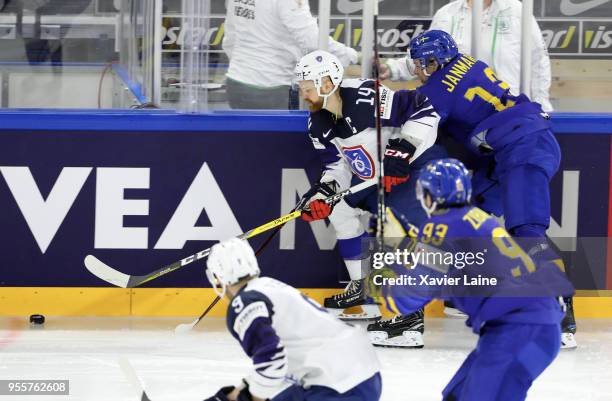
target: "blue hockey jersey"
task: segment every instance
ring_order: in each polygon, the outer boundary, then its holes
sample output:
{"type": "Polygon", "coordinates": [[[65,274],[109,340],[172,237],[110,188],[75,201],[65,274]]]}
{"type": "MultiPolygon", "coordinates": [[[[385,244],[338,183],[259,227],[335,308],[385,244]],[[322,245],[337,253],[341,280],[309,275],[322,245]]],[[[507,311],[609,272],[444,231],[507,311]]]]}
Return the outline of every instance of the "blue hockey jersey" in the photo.
{"type": "Polygon", "coordinates": [[[404,314],[413,312],[421,308],[433,298],[452,300],[456,307],[468,315],[467,325],[477,333],[487,321],[497,321],[548,324],[558,324],[563,316],[555,296],[572,294],[573,288],[561,270],[561,265],[556,261],[536,263],[493,217],[476,207],[467,206],[445,210],[429,218],[420,228],[419,240],[416,246],[414,263],[409,266],[394,265],[393,270],[404,279],[401,285],[384,285],[383,295],[390,310],[404,314]],[[405,280],[412,276],[412,284],[405,280]]]}
{"type": "Polygon", "coordinates": [[[425,84],[416,90],[428,98],[441,118],[440,126],[453,138],[476,153],[486,153],[498,150],[532,132],[550,128],[548,118],[538,103],[532,102],[523,94],[516,96],[510,93],[510,86],[498,78],[494,71],[486,64],[468,55],[460,54],[443,68],[433,73],[425,84]]]}

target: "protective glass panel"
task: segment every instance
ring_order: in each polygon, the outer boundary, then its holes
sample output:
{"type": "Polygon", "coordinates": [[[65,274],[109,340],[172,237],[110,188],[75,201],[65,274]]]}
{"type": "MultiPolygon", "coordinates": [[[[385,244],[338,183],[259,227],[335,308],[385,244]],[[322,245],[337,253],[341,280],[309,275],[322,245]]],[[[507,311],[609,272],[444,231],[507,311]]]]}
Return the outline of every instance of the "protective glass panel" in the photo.
{"type": "MultiPolygon", "coordinates": [[[[608,112],[612,105],[612,10],[612,1],[587,2],[567,1],[533,0],[535,17],[541,32],[533,32],[531,74],[531,97],[553,111],[574,112],[608,112]]],[[[380,3],[379,45],[383,54],[398,60],[405,51],[406,40],[428,29],[432,23],[435,28],[445,30],[452,34],[462,51],[471,53],[471,11],[466,5],[468,1],[457,1],[450,5],[450,0],[435,0],[409,3],[401,0],[386,0],[380,3]]],[[[516,93],[520,85],[520,15],[495,0],[483,0],[486,8],[483,13],[482,42],[482,58],[496,70],[498,76],[509,84],[516,93]]],[[[419,85],[409,74],[409,69],[404,66],[400,68],[397,61],[391,61],[397,67],[393,78],[400,81],[387,83],[396,88],[413,88],[419,85]]],[[[338,1],[338,9],[345,3],[338,1]]]]}
{"type": "MultiPolygon", "coordinates": [[[[299,97],[292,74],[293,67],[302,55],[319,47],[317,20],[320,0],[296,0],[262,2],[249,0],[1,0],[0,8],[0,107],[89,108],[163,107],[190,112],[230,108],[287,109],[299,108],[299,97]]],[[[533,34],[532,97],[556,111],[610,111],[612,98],[612,1],[575,2],[534,0],[534,12],[540,31],[533,34]]],[[[470,12],[464,1],[432,0],[409,2],[402,0],[379,0],[380,14],[377,34],[380,54],[397,66],[385,84],[397,89],[417,87],[418,83],[401,61],[411,38],[428,29],[433,21],[435,27],[449,30],[465,52],[470,50],[470,12]]],[[[519,87],[520,23],[514,13],[495,0],[483,0],[487,8],[483,14],[482,56],[514,90],[519,87]]],[[[338,44],[330,47],[346,64],[348,78],[362,75],[355,56],[348,48],[361,52],[364,35],[363,2],[330,0],[329,36],[338,44]]]]}
{"type": "Polygon", "coordinates": [[[0,66],[1,86],[0,107],[24,107],[93,108],[112,106],[114,82],[110,63],[116,59],[116,38],[117,24],[115,3],[111,0],[71,0],[2,0],[0,4],[0,66]]]}

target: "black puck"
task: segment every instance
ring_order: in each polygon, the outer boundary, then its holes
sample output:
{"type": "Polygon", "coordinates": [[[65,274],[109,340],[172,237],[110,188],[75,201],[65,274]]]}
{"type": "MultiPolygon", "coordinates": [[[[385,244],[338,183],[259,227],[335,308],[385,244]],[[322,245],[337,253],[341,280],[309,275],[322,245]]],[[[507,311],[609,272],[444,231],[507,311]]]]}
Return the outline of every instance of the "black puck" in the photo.
{"type": "Polygon", "coordinates": [[[29,320],[31,325],[39,325],[44,324],[45,320],[45,317],[42,315],[38,314],[34,314],[30,316],[29,320]]]}

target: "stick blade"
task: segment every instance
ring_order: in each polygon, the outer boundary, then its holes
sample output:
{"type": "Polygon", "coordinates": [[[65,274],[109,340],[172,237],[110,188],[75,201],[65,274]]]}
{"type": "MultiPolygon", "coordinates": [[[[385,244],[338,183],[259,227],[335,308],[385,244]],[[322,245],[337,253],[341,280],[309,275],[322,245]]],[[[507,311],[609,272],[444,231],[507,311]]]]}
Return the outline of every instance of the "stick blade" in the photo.
{"type": "Polygon", "coordinates": [[[87,255],[84,260],[84,264],[88,271],[99,278],[116,286],[124,288],[128,287],[130,276],[126,274],[120,272],[114,269],[101,261],[93,255],[87,255]]]}
{"type": "Polygon", "coordinates": [[[176,326],[175,331],[176,334],[181,334],[186,333],[192,330],[197,322],[196,320],[195,322],[189,323],[180,324],[176,326]]]}
{"type": "Polygon", "coordinates": [[[137,375],[132,365],[126,357],[119,357],[119,364],[120,368],[128,380],[132,387],[134,391],[140,395],[140,401],[151,401],[145,391],[143,383],[137,375]]]}

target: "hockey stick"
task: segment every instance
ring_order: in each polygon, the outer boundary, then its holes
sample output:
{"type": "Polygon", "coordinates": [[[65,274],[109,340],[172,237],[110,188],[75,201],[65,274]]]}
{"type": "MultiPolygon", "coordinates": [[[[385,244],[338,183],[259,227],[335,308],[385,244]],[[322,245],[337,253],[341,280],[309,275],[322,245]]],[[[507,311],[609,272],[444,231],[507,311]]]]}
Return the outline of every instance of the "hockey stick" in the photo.
{"type": "Polygon", "coordinates": [[[373,0],[374,11],[373,15],[374,43],[374,56],[372,61],[375,84],[375,121],[377,145],[379,171],[377,183],[377,230],[376,234],[378,249],[382,251],[384,243],[384,225],[386,218],[384,178],[383,159],[382,129],[381,118],[380,85],[381,86],[378,68],[379,61],[378,44],[378,16],[379,12],[378,7],[378,0],[373,0]]]}
{"type": "MultiPolygon", "coordinates": [[[[175,329],[175,333],[179,334],[187,332],[194,328],[208,313],[219,301],[220,297],[217,295],[210,305],[206,308],[202,314],[191,323],[179,324],[175,329]]],[[[286,223],[283,223],[274,230],[262,244],[255,253],[256,257],[260,254],[286,223]]],[[[293,213],[297,208],[293,208],[290,213],[293,213]]]]}
{"type": "MultiPolygon", "coordinates": [[[[138,286],[190,264],[209,255],[211,249],[208,248],[145,275],[129,275],[121,272],[104,263],[92,255],[87,255],[84,261],[85,267],[94,275],[103,280],[122,288],[132,288],[138,286]]],[[[256,236],[271,229],[282,225],[301,216],[303,210],[296,210],[294,211],[246,232],[236,238],[247,239],[256,236]]],[[[348,195],[355,193],[372,186],[373,182],[369,181],[365,181],[346,190],[338,193],[325,199],[326,204],[341,200],[348,195]]]]}
{"type": "Polygon", "coordinates": [[[199,323],[208,313],[221,299],[218,294],[212,302],[197,319],[190,323],[180,324],[175,328],[175,333],[179,334],[184,333],[189,331],[199,323]]]}
{"type": "Polygon", "coordinates": [[[123,356],[119,358],[119,366],[133,388],[140,397],[140,401],[151,401],[146,392],[143,385],[142,381],[138,377],[133,367],[127,358],[123,356]]]}

